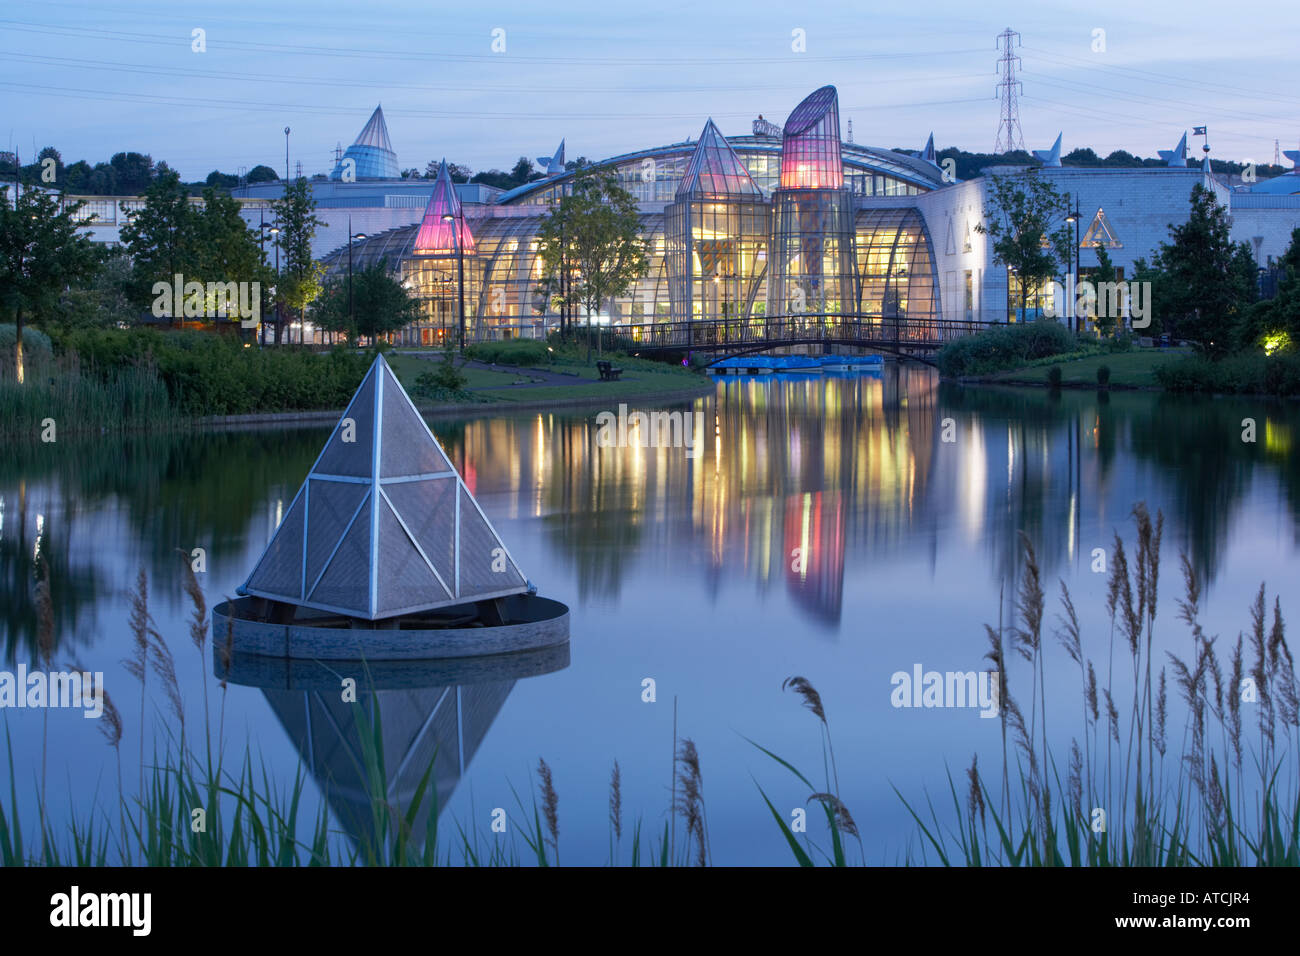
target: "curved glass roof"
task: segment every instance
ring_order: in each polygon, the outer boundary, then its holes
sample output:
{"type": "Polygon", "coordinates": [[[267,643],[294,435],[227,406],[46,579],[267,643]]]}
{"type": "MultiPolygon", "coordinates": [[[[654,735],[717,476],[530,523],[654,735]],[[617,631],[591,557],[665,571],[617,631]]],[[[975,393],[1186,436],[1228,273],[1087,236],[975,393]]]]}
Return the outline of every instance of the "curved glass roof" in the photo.
{"type": "Polygon", "coordinates": [[[834,86],[829,85],[816,90],[795,107],[788,118],[783,130],[784,136],[789,137],[800,135],[827,117],[831,111],[837,112],[837,91],[834,86]]]}

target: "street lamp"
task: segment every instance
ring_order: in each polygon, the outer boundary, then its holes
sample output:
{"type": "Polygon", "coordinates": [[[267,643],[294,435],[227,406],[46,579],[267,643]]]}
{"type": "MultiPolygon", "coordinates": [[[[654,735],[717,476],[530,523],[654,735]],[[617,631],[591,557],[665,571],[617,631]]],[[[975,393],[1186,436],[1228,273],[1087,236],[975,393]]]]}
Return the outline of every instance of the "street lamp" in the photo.
{"type": "Polygon", "coordinates": [[[364,233],[353,234],[351,228],[351,215],[348,219],[348,295],[349,317],[349,334],[355,334],[355,317],[353,301],[353,285],[352,281],[353,271],[353,243],[366,238],[364,233]]]}
{"type": "Polygon", "coordinates": [[[1067,214],[1066,223],[1073,223],[1075,227],[1075,238],[1073,254],[1074,263],[1073,282],[1068,294],[1070,301],[1068,306],[1074,332],[1078,333],[1078,317],[1076,312],[1077,296],[1077,287],[1079,279],[1079,249],[1080,241],[1079,237],[1081,213],[1077,194],[1073,194],[1075,209],[1067,214]]]}
{"type": "MultiPolygon", "coordinates": [[[[274,225],[268,230],[275,248],[275,271],[278,286],[280,272],[278,234],[279,236],[280,230],[278,226],[274,225]]],[[[279,340],[282,336],[282,317],[281,304],[277,294],[275,302],[276,320],[276,345],[280,344],[279,340]]]]}
{"type": "Polygon", "coordinates": [[[457,217],[449,213],[443,215],[442,220],[453,224],[453,236],[457,253],[458,285],[459,341],[459,346],[462,352],[465,346],[465,317],[464,294],[463,253],[462,233],[464,226],[462,209],[457,228],[457,217]]]}

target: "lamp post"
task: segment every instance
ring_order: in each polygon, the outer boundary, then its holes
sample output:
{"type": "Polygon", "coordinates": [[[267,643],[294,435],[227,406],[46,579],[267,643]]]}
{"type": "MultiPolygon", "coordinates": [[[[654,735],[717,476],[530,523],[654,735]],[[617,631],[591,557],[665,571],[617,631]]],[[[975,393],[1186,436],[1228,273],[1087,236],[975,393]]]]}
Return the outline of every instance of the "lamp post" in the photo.
{"type": "Polygon", "coordinates": [[[449,213],[443,215],[443,221],[452,223],[453,235],[457,257],[458,281],[459,347],[462,353],[465,347],[465,317],[464,294],[463,251],[462,233],[463,229],[463,209],[459,218],[449,213]]]}
{"type": "MultiPolygon", "coordinates": [[[[275,270],[277,287],[280,275],[278,236],[280,232],[279,226],[273,225],[269,230],[275,249],[275,270]]],[[[275,344],[279,345],[282,337],[282,310],[277,288],[275,304],[276,316],[276,340],[275,344]]]]}
{"type": "Polygon", "coordinates": [[[1077,194],[1073,194],[1075,209],[1067,214],[1066,223],[1073,223],[1075,227],[1075,237],[1073,253],[1073,281],[1068,294],[1069,302],[1068,306],[1073,332],[1078,333],[1077,298],[1077,289],[1079,278],[1080,263],[1079,258],[1079,240],[1081,212],[1079,208],[1079,198],[1077,194]]]}
{"type": "Polygon", "coordinates": [[[364,233],[353,234],[351,228],[351,218],[349,214],[348,221],[348,297],[349,319],[349,334],[355,334],[356,329],[353,296],[353,242],[366,238],[364,233]]]}

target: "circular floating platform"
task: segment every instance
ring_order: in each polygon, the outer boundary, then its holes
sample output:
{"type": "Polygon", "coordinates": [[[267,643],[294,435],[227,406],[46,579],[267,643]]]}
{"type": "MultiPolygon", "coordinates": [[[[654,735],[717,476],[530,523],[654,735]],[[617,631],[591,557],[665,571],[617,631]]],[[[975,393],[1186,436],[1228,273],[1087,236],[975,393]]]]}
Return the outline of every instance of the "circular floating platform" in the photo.
{"type": "MultiPolygon", "coordinates": [[[[565,642],[540,649],[482,656],[415,660],[365,660],[363,670],[347,674],[358,677],[359,691],[415,690],[452,685],[466,686],[496,682],[515,681],[557,672],[569,666],[570,646],[565,642]]],[[[219,648],[213,653],[215,677],[238,685],[267,689],[309,691],[337,691],[343,667],[359,662],[288,659],[248,653],[233,653],[227,665],[219,648]]]]}
{"type": "Polygon", "coordinates": [[[464,658],[532,651],[569,642],[569,608],[560,602],[525,593],[498,599],[485,608],[485,602],[457,605],[430,612],[377,621],[365,621],[246,596],[217,605],[212,611],[213,645],[219,654],[229,641],[232,653],[284,659],[398,661],[464,658]]]}

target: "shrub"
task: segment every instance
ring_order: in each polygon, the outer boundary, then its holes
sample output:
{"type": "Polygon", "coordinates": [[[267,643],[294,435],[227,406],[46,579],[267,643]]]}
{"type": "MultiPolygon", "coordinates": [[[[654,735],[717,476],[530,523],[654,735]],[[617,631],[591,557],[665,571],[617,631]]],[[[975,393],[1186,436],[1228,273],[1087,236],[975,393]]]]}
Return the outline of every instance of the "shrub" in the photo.
{"type": "Polygon", "coordinates": [[[1060,365],[1052,365],[1048,371],[1048,381],[1051,387],[1056,388],[1060,387],[1062,380],[1062,371],[1060,365]]]}
{"type": "Polygon", "coordinates": [[[1111,375],[1111,371],[1108,365],[1102,364],[1097,369],[1097,381],[1100,386],[1104,387],[1108,385],[1111,375]]]}
{"type": "Polygon", "coordinates": [[[1266,357],[1260,352],[1236,355],[1217,361],[1198,355],[1189,356],[1158,367],[1155,373],[1158,382],[1168,391],[1251,394],[1300,395],[1300,354],[1287,353],[1266,357]]]}
{"type": "Polygon", "coordinates": [[[497,342],[478,343],[468,346],[465,350],[466,357],[486,363],[520,366],[527,366],[545,363],[548,359],[547,345],[543,342],[535,340],[514,339],[497,342]]]}
{"type": "Polygon", "coordinates": [[[235,337],[197,331],[117,330],[83,329],[68,333],[55,343],[66,354],[77,356],[83,373],[106,383],[125,369],[154,365],[174,407],[181,414],[194,416],[243,414],[252,412],[344,408],[367,370],[370,358],[340,347],[323,354],[289,346],[265,348],[246,347],[235,337]]]}
{"type": "MultiPolygon", "coordinates": [[[[25,325],[23,334],[24,354],[24,365],[42,363],[52,356],[52,345],[49,336],[40,331],[25,325]]],[[[13,354],[16,337],[16,326],[12,324],[0,325],[0,366],[7,375],[13,370],[13,354]]]]}
{"type": "Polygon", "coordinates": [[[1039,320],[1028,323],[992,326],[986,331],[958,339],[948,344],[938,353],[937,360],[940,371],[945,377],[985,374],[1020,367],[1032,361],[1070,352],[1079,347],[1076,336],[1059,323],[1052,320],[1039,320]]]}

